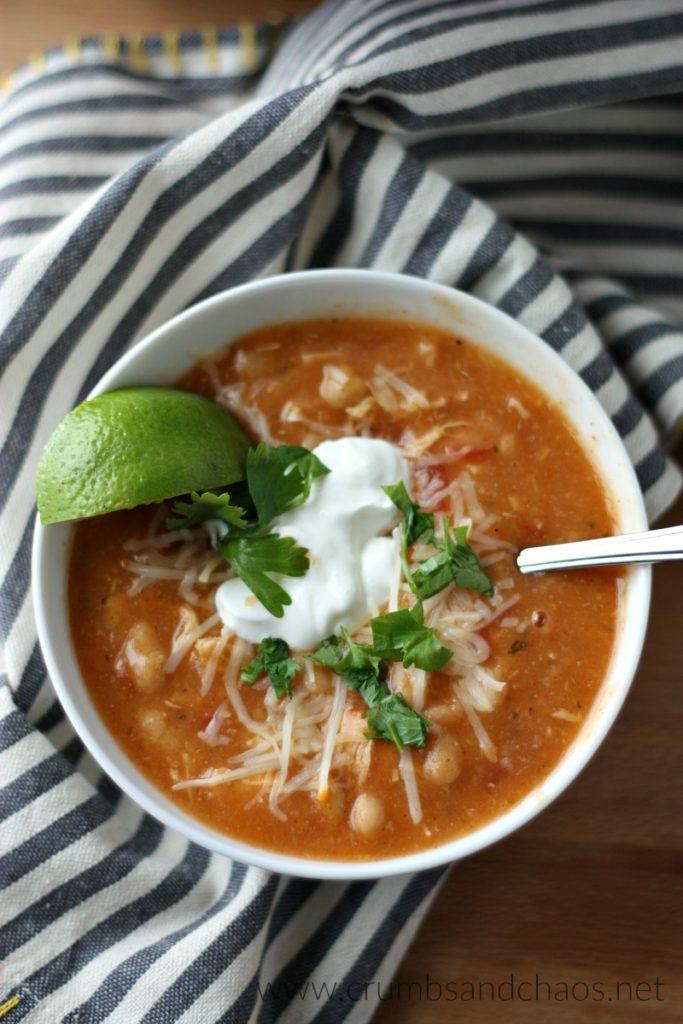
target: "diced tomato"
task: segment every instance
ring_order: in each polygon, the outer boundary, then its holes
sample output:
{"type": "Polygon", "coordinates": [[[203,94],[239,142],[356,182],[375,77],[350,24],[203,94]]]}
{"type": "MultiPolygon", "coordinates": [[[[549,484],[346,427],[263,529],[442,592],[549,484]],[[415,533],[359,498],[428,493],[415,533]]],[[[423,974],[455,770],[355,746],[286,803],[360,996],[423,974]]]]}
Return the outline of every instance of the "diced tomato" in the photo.
{"type": "Polygon", "coordinates": [[[486,461],[493,457],[495,451],[493,446],[489,446],[485,447],[476,447],[471,449],[467,454],[463,456],[463,461],[468,462],[475,462],[486,461]]]}

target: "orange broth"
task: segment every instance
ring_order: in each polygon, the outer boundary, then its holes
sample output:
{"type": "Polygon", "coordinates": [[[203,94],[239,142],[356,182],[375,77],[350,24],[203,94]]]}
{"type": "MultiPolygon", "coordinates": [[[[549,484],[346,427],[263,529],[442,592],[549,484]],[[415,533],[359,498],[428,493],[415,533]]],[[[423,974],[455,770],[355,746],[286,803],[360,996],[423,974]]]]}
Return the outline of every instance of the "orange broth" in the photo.
{"type": "MultiPolygon", "coordinates": [[[[505,685],[494,709],[478,716],[495,748],[495,759],[486,756],[453,690],[458,677],[441,673],[428,676],[423,714],[434,723],[425,749],[411,752],[423,815],[417,824],[410,815],[394,745],[374,739],[366,777],[361,782],[354,771],[332,771],[330,797],[322,801],[311,791],[297,791],[282,799],[277,817],[253,778],[207,787],[172,790],[172,784],[222,770],[252,737],[232,714],[222,723],[220,745],[212,746],[199,737],[224,697],[222,675],[230,653],[227,647],[207,695],[198,695],[203,662],[193,652],[170,674],[163,671],[183,600],[175,580],[159,579],[131,596],[129,540],[164,531],[163,516],[152,506],[77,523],[68,589],[75,650],[89,691],[108,728],[137,767],[182,809],[215,829],[249,843],[305,857],[364,859],[398,855],[437,845],[485,824],[510,809],[548,774],[576,735],[606,673],[616,630],[620,570],[605,569],[523,576],[515,568],[515,553],[521,547],[610,534],[615,526],[608,500],[585,451],[575,439],[563,415],[529,381],[474,344],[425,325],[386,320],[327,319],[268,327],[242,338],[211,363],[198,364],[179,385],[228,404],[251,434],[267,425],[271,442],[313,446],[327,437],[360,432],[406,446],[431,432],[435,442],[422,454],[421,483],[431,490],[467,474],[483,514],[494,517],[483,546],[471,539],[500,595],[519,595],[514,605],[479,631],[491,651],[483,667],[505,685]],[[154,683],[142,690],[122,653],[131,629],[142,620],[159,652],[154,683]],[[417,407],[394,390],[395,408],[384,408],[369,386],[380,365],[426,396],[427,407],[417,407]],[[444,733],[454,738],[462,757],[456,778],[441,784],[424,770],[430,751],[444,733]],[[321,398],[321,381],[328,365],[340,366],[356,387],[353,407],[338,407],[321,398]],[[383,808],[382,826],[365,836],[349,826],[351,809],[360,791],[377,797],[383,808]],[[462,453],[441,464],[435,455],[462,453]]],[[[241,698],[253,719],[263,718],[264,690],[240,685],[241,698]]],[[[196,583],[194,612],[201,618],[211,615],[210,589],[196,583]]],[[[444,497],[435,510],[448,515],[451,497],[444,497]]],[[[350,693],[348,708],[362,710],[360,697],[350,693]]],[[[332,685],[329,672],[319,669],[323,687],[332,685]]]]}

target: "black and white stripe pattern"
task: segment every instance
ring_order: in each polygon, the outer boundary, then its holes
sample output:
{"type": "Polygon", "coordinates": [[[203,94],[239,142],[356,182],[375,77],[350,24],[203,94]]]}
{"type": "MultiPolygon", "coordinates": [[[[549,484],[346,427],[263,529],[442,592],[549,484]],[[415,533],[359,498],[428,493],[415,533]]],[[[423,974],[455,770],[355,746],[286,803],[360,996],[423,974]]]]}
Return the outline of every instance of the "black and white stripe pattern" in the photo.
{"type": "Polygon", "coordinates": [[[53,51],[15,75],[0,107],[0,675],[0,1000],[20,996],[10,1021],[138,1021],[146,1024],[368,1020],[377,997],[358,998],[358,982],[386,983],[425,912],[441,873],[346,885],[276,878],[207,853],[151,821],[119,794],[82,748],[56,702],[35,641],[29,585],[34,470],[39,453],[54,426],[128,346],[182,308],[225,287],[274,272],[305,267],[356,265],[408,272],[467,289],[514,315],[557,349],[594,389],[625,439],[654,518],[672,502],[681,482],[662,445],[678,433],[683,408],[683,121],[683,0],[476,0],[350,0],[323,4],[288,32],[273,56],[280,27],[265,25],[136,41],[85,40],[79,48],[53,51]]]}

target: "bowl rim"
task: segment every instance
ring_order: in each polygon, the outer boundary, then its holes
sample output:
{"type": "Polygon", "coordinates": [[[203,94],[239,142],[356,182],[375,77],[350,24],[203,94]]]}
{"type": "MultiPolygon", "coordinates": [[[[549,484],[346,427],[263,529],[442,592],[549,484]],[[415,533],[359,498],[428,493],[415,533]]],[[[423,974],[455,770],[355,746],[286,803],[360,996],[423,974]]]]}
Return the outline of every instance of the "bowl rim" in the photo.
{"type": "MultiPolygon", "coordinates": [[[[590,731],[582,727],[548,775],[510,810],[471,832],[422,851],[374,860],[326,860],[279,853],[220,834],[171,803],[157,787],[148,784],[151,794],[139,785],[143,776],[104,726],[119,759],[103,748],[81,711],[72,689],[74,684],[62,670],[45,588],[50,566],[51,535],[36,517],[32,554],[32,590],[37,631],[48,673],[62,706],[84,744],[101,767],[127,795],[153,817],[207,849],[254,866],[293,876],[344,881],[384,877],[443,866],[483,849],[520,828],[558,797],[584,769],[611,727],[627,695],[641,655],[647,625],[651,588],[651,566],[638,566],[628,570],[626,589],[630,599],[629,629],[622,623],[603,685],[613,671],[615,657],[621,657],[623,677],[590,731]]],[[[216,308],[273,290],[337,283],[369,283],[406,290],[406,296],[429,293],[468,313],[487,316],[507,333],[516,335],[542,358],[547,357],[581,401],[588,402],[619,462],[619,490],[628,492],[633,514],[641,519],[640,529],[648,529],[644,501],[631,461],[611,420],[587,385],[549,345],[507,314],[470,294],[411,275],[347,268],[303,271],[276,275],[220,292],[184,310],[155,329],[119,358],[97,383],[88,398],[110,389],[141,357],[163,343],[164,339],[216,308]]],[[[78,672],[81,690],[95,715],[100,717],[78,672]]],[[[226,329],[225,347],[245,332],[231,333],[226,329]]],[[[541,392],[545,384],[526,374],[541,392]]],[[[600,478],[607,487],[604,467],[598,467],[600,478]]],[[[71,636],[61,638],[73,652],[71,636]]],[[[266,315],[262,325],[279,322],[266,315]]],[[[614,489],[615,471],[609,481],[614,489]]],[[[367,312],[352,315],[372,317],[367,312]]],[[[311,318],[305,312],[298,319],[311,318]]]]}

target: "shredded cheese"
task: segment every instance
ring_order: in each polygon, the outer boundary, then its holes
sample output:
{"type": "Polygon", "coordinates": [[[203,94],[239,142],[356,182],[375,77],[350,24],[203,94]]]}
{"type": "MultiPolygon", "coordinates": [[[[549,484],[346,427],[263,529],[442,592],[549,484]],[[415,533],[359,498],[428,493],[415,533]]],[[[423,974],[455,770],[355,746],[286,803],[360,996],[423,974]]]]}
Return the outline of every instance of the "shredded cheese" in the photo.
{"type": "MultiPolygon", "coordinates": [[[[429,408],[430,404],[424,393],[411,385],[394,372],[379,363],[375,368],[375,372],[372,381],[372,388],[382,393],[386,399],[386,392],[392,392],[405,403],[403,407],[408,410],[429,408]]],[[[399,404],[394,398],[394,408],[399,404]]],[[[382,404],[379,396],[378,401],[382,404]]]]}
{"type": "Polygon", "coordinates": [[[552,713],[551,717],[572,723],[577,723],[581,721],[581,716],[575,713],[573,713],[561,708],[552,713]]]}
{"type": "Polygon", "coordinates": [[[430,468],[434,466],[449,466],[460,462],[468,456],[474,449],[474,445],[465,445],[455,450],[447,450],[443,452],[420,456],[414,461],[417,468],[430,468]]]}
{"type": "Polygon", "coordinates": [[[526,407],[513,395],[507,397],[506,405],[508,409],[516,411],[523,419],[529,419],[530,415],[526,407]]]}
{"type": "Polygon", "coordinates": [[[342,719],[346,702],[347,690],[346,683],[339,677],[335,675],[335,697],[329,717],[326,724],[321,762],[319,771],[317,796],[319,800],[327,800],[329,792],[328,785],[330,770],[332,763],[336,738],[342,719]]]}
{"type": "MultiPolygon", "coordinates": [[[[286,819],[286,798],[301,791],[324,803],[334,779],[353,776],[361,789],[371,773],[373,743],[367,738],[367,722],[350,696],[346,682],[295,654],[301,670],[293,682],[293,699],[279,700],[266,679],[253,685],[264,710],[251,714],[239,672],[255,653],[251,644],[233,634],[214,612],[216,587],[233,574],[212,547],[206,531],[164,531],[162,512],[152,535],[126,542],[132,593],[159,580],[174,580],[183,602],[164,669],[172,673],[190,653],[197,673],[199,694],[206,697],[221,670],[224,691],[206,727],[196,735],[207,746],[226,749],[225,765],[196,778],[175,780],[174,789],[239,785],[245,787],[245,806],[264,801],[275,818],[286,819]],[[250,738],[238,748],[235,743],[235,723],[239,723],[250,738]]],[[[424,602],[425,622],[454,653],[442,670],[448,677],[453,700],[459,701],[484,758],[496,762],[497,751],[480,717],[490,713],[499,702],[507,684],[485,668],[491,648],[482,631],[496,620],[504,627],[518,630],[525,625],[510,611],[519,599],[512,577],[498,581],[493,599],[452,585],[424,602]]],[[[449,485],[432,469],[463,460],[472,448],[468,445],[440,454],[426,454],[441,434],[438,427],[416,438],[406,431],[402,440],[413,459],[411,492],[422,507],[434,509],[448,501],[455,525],[465,525],[484,565],[496,565],[513,547],[495,536],[496,518],[485,514],[477,495],[474,477],[464,468],[449,485]]],[[[383,367],[378,367],[371,386],[373,394],[361,406],[384,400],[393,406],[426,408],[427,398],[383,367]]],[[[388,689],[402,693],[417,711],[427,707],[431,676],[425,671],[393,662],[390,667],[388,689]]],[[[402,574],[400,526],[392,532],[393,550],[389,599],[382,612],[412,606],[416,600],[402,574]]],[[[423,818],[414,751],[406,747],[397,760],[411,820],[417,825],[423,818]]],[[[324,433],[332,429],[308,420],[294,403],[289,402],[282,415],[324,433]]],[[[417,542],[410,551],[413,566],[435,552],[433,545],[417,542]]],[[[359,644],[373,641],[368,623],[353,634],[359,644]]],[[[553,716],[566,722],[579,719],[561,708],[553,716]]],[[[436,517],[437,534],[442,534],[442,522],[436,517]]]]}
{"type": "Polygon", "coordinates": [[[493,763],[497,763],[497,751],[478,715],[471,703],[469,699],[466,691],[462,684],[458,684],[456,688],[457,694],[462,704],[463,708],[478,741],[483,754],[487,759],[493,763]]]}
{"type": "Polygon", "coordinates": [[[409,812],[413,823],[417,825],[422,820],[423,814],[413,761],[412,752],[409,748],[405,748],[401,753],[399,760],[399,773],[403,781],[406,793],[409,812]]]}
{"type": "Polygon", "coordinates": [[[301,700],[301,693],[295,693],[287,704],[282,727],[282,735],[280,753],[280,769],[271,788],[269,796],[269,807],[272,813],[281,820],[286,820],[288,816],[279,808],[279,795],[288,777],[292,747],[292,734],[297,708],[301,700]]]}
{"type": "Polygon", "coordinates": [[[194,611],[186,606],[181,606],[179,618],[172,640],[171,654],[165,664],[164,671],[169,674],[174,671],[199,638],[218,625],[221,621],[220,616],[216,613],[206,619],[200,624],[194,611]]]}
{"type": "Polygon", "coordinates": [[[329,426],[317,421],[315,421],[305,415],[299,405],[292,401],[287,401],[283,407],[281,413],[281,419],[285,422],[294,422],[299,423],[305,426],[315,434],[330,439],[335,439],[343,436],[345,432],[342,428],[329,426]]]}
{"type": "MultiPolygon", "coordinates": [[[[214,640],[212,652],[202,672],[200,680],[200,695],[205,696],[208,692],[213,682],[218,664],[223,654],[232,635],[230,629],[224,625],[219,637],[214,640]]],[[[196,644],[202,643],[199,639],[196,644]]]]}
{"type": "Polygon", "coordinates": [[[278,443],[272,436],[266,417],[261,411],[245,402],[243,398],[243,384],[223,387],[216,396],[216,401],[237,415],[242,420],[249,423],[251,433],[256,435],[259,441],[263,441],[271,446],[278,443]]]}
{"type": "Polygon", "coordinates": [[[229,745],[229,739],[220,732],[221,728],[224,723],[230,716],[229,710],[226,703],[222,702],[217,708],[205,729],[198,732],[198,737],[209,746],[229,745]]]}

